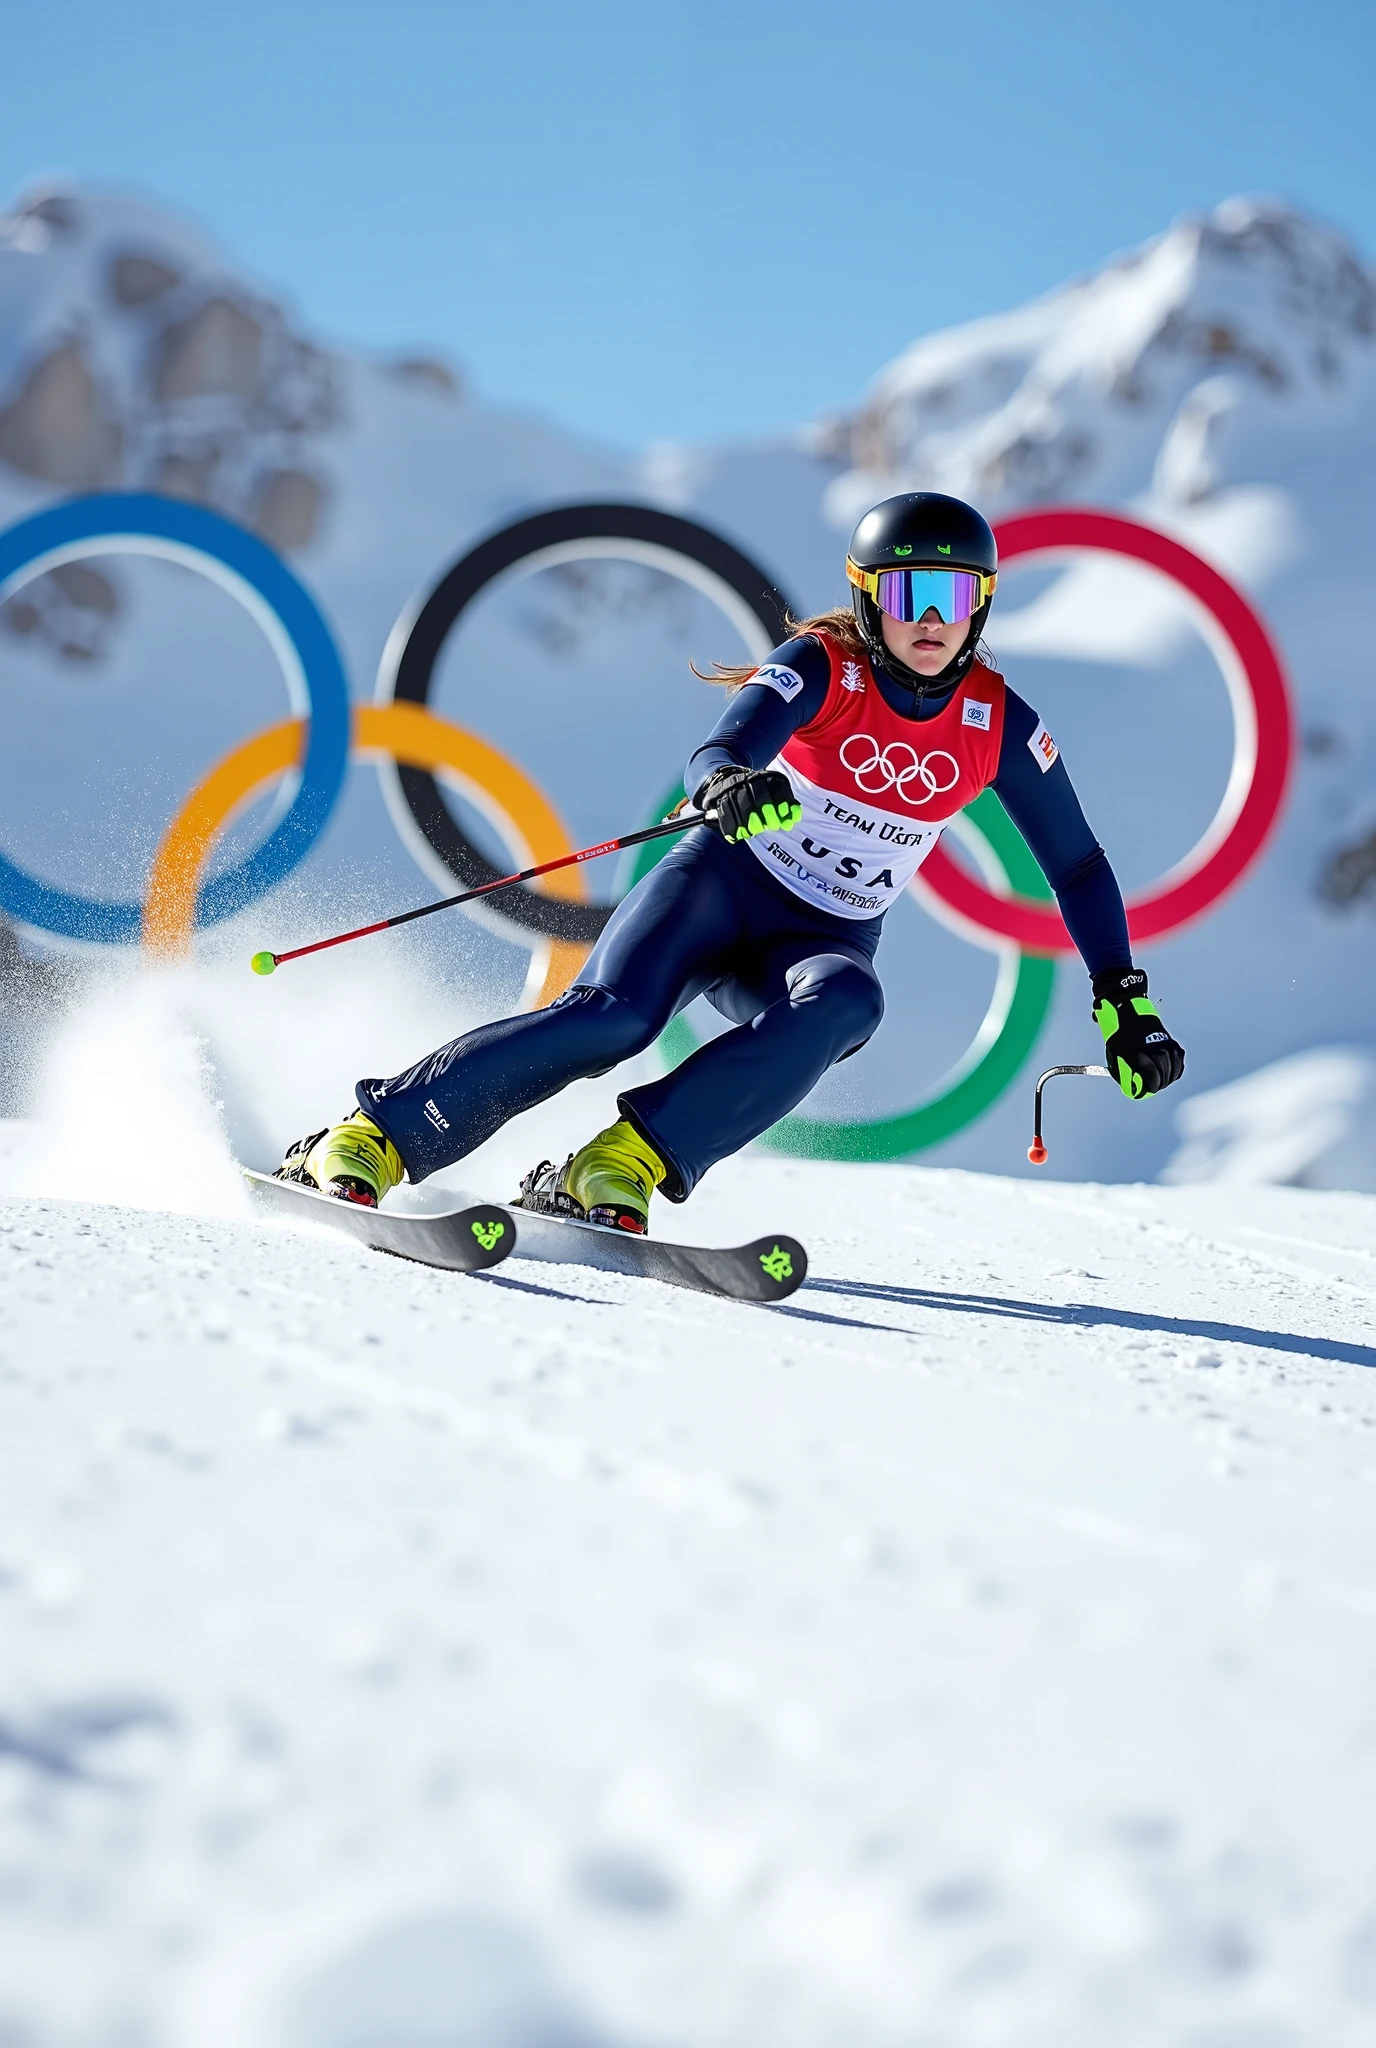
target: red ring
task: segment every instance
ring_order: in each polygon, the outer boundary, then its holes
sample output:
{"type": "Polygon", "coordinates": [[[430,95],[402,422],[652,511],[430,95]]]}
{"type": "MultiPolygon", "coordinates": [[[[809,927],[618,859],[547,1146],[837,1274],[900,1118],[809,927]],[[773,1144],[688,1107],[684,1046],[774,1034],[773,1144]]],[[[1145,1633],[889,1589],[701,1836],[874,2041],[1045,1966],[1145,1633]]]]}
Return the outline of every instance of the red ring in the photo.
{"type": "MultiPolygon", "coordinates": [[[[1257,723],[1255,755],[1246,793],[1230,826],[1215,846],[1212,825],[1192,852],[1152,889],[1127,904],[1130,936],[1138,942],[1162,937],[1202,915],[1229,891],[1258,857],[1278,818],[1291,769],[1293,722],[1289,692],[1277,650],[1256,611],[1238,589],[1187,547],[1156,529],[1122,515],[1083,508],[1054,508],[1011,517],[996,529],[1001,568],[1016,560],[1053,551],[1085,549],[1128,557],[1154,567],[1189,592],[1210,615],[1236,659],[1257,723]]],[[[937,846],[919,871],[915,885],[943,907],[954,923],[1009,940],[1026,950],[1048,955],[1075,949],[1059,912],[1025,898],[997,896],[937,846]]],[[[1242,757],[1246,736],[1235,723],[1234,764],[1242,757]]]]}

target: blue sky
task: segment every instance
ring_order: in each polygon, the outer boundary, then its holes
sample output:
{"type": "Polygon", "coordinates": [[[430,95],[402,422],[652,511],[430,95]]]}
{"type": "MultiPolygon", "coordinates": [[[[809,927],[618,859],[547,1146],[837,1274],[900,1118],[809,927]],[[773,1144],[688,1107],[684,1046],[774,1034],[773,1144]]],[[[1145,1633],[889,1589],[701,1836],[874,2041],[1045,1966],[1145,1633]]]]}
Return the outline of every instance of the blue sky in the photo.
{"type": "Polygon", "coordinates": [[[15,0],[5,27],[6,109],[0,128],[0,195],[50,171],[135,186],[198,217],[255,277],[288,293],[310,326],[335,341],[380,350],[434,348],[458,360],[485,397],[537,409],[610,444],[764,435],[851,401],[881,363],[921,332],[1013,304],[1237,190],[1274,191],[1335,221],[1376,261],[1376,11],[1368,1],[1158,0],[1149,9],[1112,0],[987,0],[978,8],[824,0],[598,0],[501,8],[458,0],[195,0],[15,0]]]}

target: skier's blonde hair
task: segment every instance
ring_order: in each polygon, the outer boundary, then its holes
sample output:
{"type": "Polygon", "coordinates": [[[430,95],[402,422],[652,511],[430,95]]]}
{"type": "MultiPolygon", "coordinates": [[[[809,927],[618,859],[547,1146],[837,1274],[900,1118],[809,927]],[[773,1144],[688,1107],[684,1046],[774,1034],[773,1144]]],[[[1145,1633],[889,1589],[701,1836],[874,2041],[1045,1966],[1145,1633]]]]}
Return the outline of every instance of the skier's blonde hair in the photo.
{"type": "MultiPolygon", "coordinates": [[[[800,620],[786,613],[784,621],[787,639],[810,633],[824,632],[841,647],[844,656],[864,660],[866,651],[851,607],[838,607],[800,620]]],[[[690,662],[693,673],[706,682],[731,689],[737,689],[752,680],[760,664],[724,664],[714,661],[711,674],[700,671],[690,662]]]]}

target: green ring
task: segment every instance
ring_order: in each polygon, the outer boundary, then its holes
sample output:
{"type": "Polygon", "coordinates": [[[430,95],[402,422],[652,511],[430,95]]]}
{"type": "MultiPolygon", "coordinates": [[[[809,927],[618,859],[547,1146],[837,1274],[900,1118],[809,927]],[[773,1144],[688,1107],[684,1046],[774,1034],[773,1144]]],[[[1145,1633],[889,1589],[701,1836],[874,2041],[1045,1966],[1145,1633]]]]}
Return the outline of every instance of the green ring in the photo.
{"type": "MultiPolygon", "coordinates": [[[[844,1123],[792,1115],[782,1120],[758,1141],[780,1152],[817,1159],[876,1162],[904,1157],[944,1141],[981,1116],[1013,1081],[1034,1048],[1050,1006],[1056,977],[1056,961],[1003,943],[990,948],[1000,954],[1000,970],[987,1012],[968,1050],[929,1099],[896,1116],[844,1123]]],[[[1007,887],[1016,894],[1044,901],[1052,894],[1032,853],[992,789],[986,789],[963,813],[1007,887]]],[[[698,1041],[682,1014],[672,1019],[657,1043],[670,1069],[697,1049],[698,1041]]],[[[662,840],[640,847],[630,872],[628,888],[640,880],[669,850],[671,842],[662,840]]],[[[656,814],[664,816],[683,796],[677,786],[656,814]]]]}

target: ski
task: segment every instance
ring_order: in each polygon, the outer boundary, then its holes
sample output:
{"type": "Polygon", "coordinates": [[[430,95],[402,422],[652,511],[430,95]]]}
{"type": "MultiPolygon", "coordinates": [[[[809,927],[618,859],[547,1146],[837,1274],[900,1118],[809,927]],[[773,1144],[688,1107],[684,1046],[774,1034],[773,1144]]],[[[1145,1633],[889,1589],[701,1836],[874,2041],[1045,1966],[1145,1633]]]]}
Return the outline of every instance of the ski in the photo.
{"type": "Polygon", "coordinates": [[[799,1241],[789,1235],[768,1236],[740,1246],[716,1248],[691,1246],[611,1229],[512,1205],[509,1212],[516,1226],[515,1257],[561,1264],[577,1264],[600,1270],[654,1279],[674,1286],[742,1301],[765,1303],[783,1301],[801,1286],[807,1271],[807,1253],[799,1241]]]}
{"type": "Polygon", "coordinates": [[[254,1201],[273,1214],[326,1225],[369,1248],[433,1267],[465,1272],[480,1271],[496,1266],[513,1251],[516,1234],[511,1213],[499,1204],[475,1202],[437,1215],[411,1215],[368,1207],[321,1194],[303,1185],[244,1169],[254,1201]]]}
{"type": "Polygon", "coordinates": [[[783,1301],[801,1285],[807,1273],[807,1252],[796,1238],[783,1234],[732,1247],[692,1247],[456,1194],[457,1208],[436,1215],[411,1215],[344,1202],[291,1182],[244,1169],[254,1200],[269,1213],[323,1224],[370,1248],[431,1266],[460,1271],[481,1271],[511,1256],[631,1275],[736,1300],[761,1303],[783,1301]]]}

